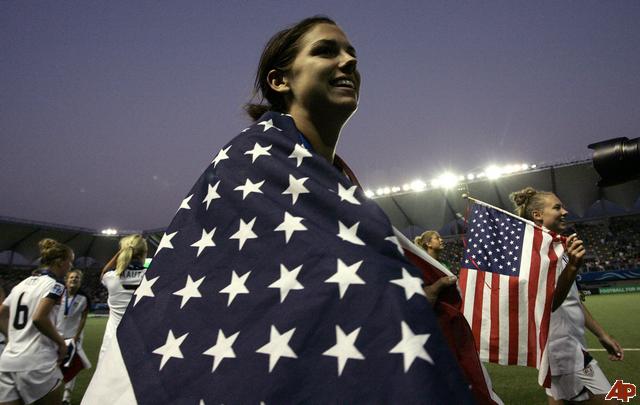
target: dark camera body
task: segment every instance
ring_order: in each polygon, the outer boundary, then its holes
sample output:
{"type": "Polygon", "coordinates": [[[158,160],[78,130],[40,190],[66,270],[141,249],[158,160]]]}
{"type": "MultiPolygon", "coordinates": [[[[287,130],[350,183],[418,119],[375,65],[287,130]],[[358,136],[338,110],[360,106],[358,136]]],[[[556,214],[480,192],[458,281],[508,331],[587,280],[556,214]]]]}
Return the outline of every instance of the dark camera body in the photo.
{"type": "Polygon", "coordinates": [[[630,139],[625,137],[621,137],[595,143],[588,145],[589,148],[594,150],[593,157],[593,164],[601,179],[597,186],[603,187],[615,185],[640,178],[640,138],[630,139]]]}

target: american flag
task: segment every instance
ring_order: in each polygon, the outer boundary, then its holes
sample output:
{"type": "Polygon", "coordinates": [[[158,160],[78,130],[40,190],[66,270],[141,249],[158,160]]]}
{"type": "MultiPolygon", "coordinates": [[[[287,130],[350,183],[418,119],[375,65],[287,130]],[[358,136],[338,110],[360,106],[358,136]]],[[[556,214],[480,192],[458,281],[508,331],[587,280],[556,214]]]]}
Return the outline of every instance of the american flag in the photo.
{"type": "Polygon", "coordinates": [[[559,238],[528,221],[487,205],[475,203],[471,206],[464,254],[461,265],[460,282],[464,314],[471,326],[481,360],[506,365],[518,365],[539,368],[539,384],[544,385],[548,378],[547,341],[555,283],[563,267],[561,260],[564,250],[559,238]]]}
{"type": "Polygon", "coordinates": [[[287,115],[270,112],[221,149],[182,203],[158,246],[157,252],[117,331],[117,341],[106,354],[112,369],[98,377],[106,389],[91,387],[83,403],[134,402],[142,404],[333,403],[471,403],[470,392],[438,328],[431,306],[425,296],[419,271],[404,258],[387,216],[340,170],[315,153],[287,115]]]}

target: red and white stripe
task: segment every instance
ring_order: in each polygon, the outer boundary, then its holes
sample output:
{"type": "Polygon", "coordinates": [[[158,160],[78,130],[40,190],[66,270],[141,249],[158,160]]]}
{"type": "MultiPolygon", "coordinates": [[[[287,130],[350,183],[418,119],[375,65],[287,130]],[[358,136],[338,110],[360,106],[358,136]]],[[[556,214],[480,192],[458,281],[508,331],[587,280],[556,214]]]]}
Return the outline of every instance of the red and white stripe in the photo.
{"type": "Polygon", "coordinates": [[[546,354],[547,341],[552,304],[556,281],[562,267],[563,248],[561,243],[554,242],[553,237],[539,228],[523,221],[525,229],[519,276],[510,276],[464,268],[460,271],[460,286],[463,303],[463,312],[471,326],[481,360],[506,365],[517,365],[535,367],[540,370],[539,382],[542,386],[548,374],[548,362],[546,354]]]}

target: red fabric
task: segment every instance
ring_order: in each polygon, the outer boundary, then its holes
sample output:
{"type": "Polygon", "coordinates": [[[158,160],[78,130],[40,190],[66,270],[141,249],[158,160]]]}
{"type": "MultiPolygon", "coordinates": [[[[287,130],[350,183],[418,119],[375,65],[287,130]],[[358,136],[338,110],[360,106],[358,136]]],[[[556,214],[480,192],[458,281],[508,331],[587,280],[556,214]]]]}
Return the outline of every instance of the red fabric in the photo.
{"type": "MultiPolygon", "coordinates": [[[[434,307],[441,329],[459,365],[471,387],[474,397],[479,404],[497,404],[491,398],[484,376],[471,329],[461,310],[461,298],[455,286],[442,290],[434,307]]],[[[430,285],[446,275],[414,254],[405,250],[405,257],[422,271],[425,285],[430,285]]]]}
{"type": "Polygon", "coordinates": [[[84,367],[83,362],[76,352],[73,357],[69,366],[65,367],[61,366],[61,370],[63,374],[63,378],[65,383],[66,383],[73,379],[84,367]]]}

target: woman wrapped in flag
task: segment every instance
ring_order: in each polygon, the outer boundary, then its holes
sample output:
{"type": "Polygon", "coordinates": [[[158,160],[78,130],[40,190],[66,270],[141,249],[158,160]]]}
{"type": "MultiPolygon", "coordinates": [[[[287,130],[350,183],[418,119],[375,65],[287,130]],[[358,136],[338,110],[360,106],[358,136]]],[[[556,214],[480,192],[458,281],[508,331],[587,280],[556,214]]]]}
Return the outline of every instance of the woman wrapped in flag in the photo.
{"type": "MultiPolygon", "coordinates": [[[[623,350],[617,341],[604,330],[581,302],[575,279],[584,257],[585,251],[583,242],[575,233],[566,240],[566,252],[562,259],[565,265],[558,279],[553,302],[553,310],[551,314],[548,341],[548,356],[551,373],[551,387],[546,389],[549,404],[553,405],[567,402],[588,404],[605,403],[604,398],[611,386],[598,364],[587,352],[585,337],[585,327],[595,335],[609,354],[610,360],[623,360],[623,350]]],[[[536,190],[530,186],[520,191],[511,194],[516,214],[559,235],[567,229],[565,217],[568,213],[560,200],[554,193],[536,190]]]]}
{"type": "Polygon", "coordinates": [[[365,196],[347,165],[335,153],[341,130],[358,106],[361,80],[354,46],[332,19],[313,16],[275,34],[264,48],[254,83],[259,103],[246,106],[253,123],[217,153],[209,166],[183,200],[159,244],[152,263],[130,303],[104,358],[106,369],[93,377],[102,383],[91,385],[82,403],[201,404],[238,403],[473,403],[471,391],[443,338],[422,285],[421,272],[405,259],[389,220],[379,207],[365,196]]]}

